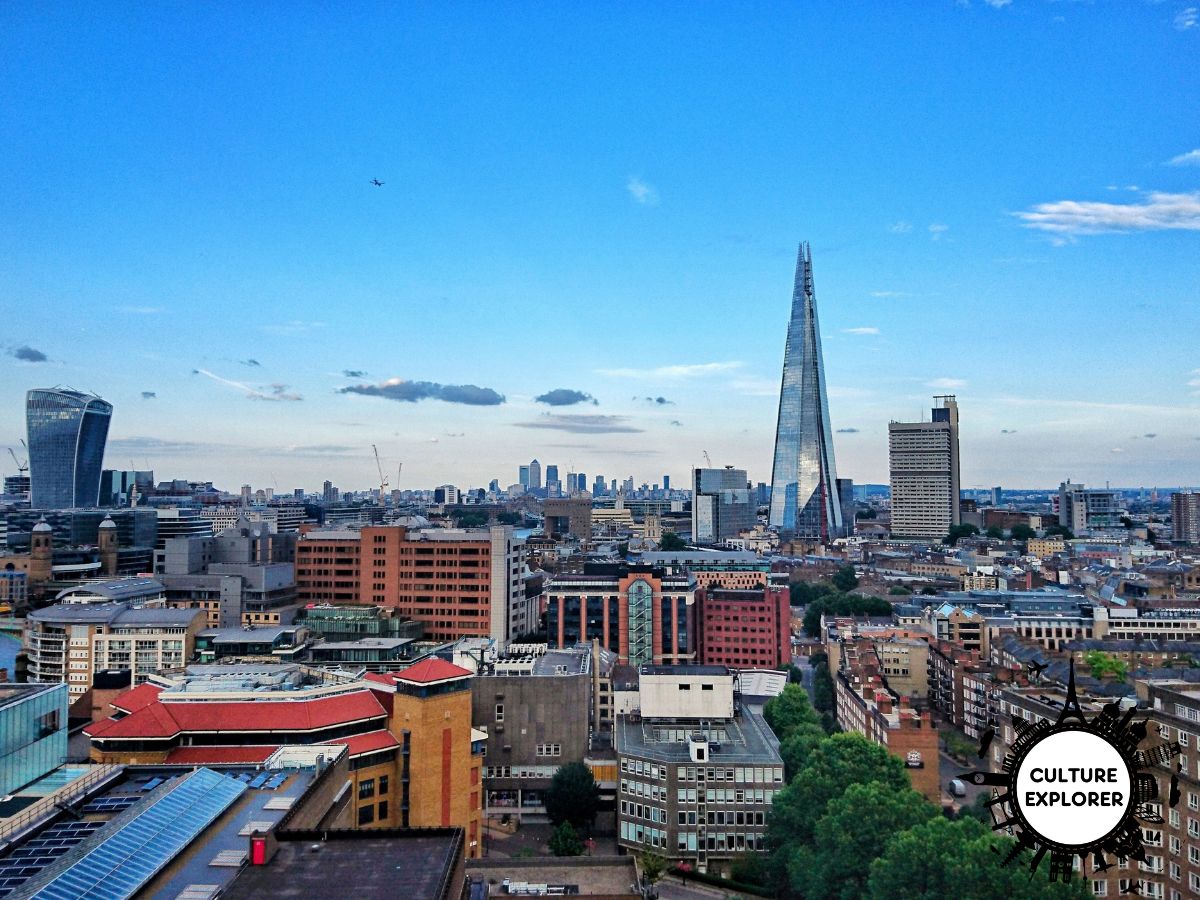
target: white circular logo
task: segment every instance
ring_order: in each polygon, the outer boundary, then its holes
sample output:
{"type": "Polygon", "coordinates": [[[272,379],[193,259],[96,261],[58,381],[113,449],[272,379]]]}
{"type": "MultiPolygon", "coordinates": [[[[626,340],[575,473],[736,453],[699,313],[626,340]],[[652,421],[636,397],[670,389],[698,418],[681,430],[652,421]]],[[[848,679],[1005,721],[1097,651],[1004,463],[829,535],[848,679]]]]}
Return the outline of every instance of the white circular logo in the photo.
{"type": "Polygon", "coordinates": [[[1048,840],[1067,846],[1081,846],[1100,841],[1118,826],[1132,803],[1132,784],[1128,764],[1114,745],[1101,736],[1085,731],[1070,730],[1051,734],[1034,745],[1020,763],[1015,780],[1015,802],[1019,812],[1032,830],[1048,840]]]}

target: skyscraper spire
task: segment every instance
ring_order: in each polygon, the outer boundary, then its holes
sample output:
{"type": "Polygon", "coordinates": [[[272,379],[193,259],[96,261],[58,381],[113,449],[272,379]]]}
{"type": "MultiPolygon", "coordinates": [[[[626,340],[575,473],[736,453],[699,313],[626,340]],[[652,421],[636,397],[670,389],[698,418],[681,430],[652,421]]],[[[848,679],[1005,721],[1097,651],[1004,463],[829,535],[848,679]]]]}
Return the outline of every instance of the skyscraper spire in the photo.
{"type": "Polygon", "coordinates": [[[816,542],[841,535],[843,526],[827,401],[818,321],[813,282],[811,252],[808,242],[802,242],[799,248],[784,359],[773,467],[769,523],[787,537],[816,542]]]}

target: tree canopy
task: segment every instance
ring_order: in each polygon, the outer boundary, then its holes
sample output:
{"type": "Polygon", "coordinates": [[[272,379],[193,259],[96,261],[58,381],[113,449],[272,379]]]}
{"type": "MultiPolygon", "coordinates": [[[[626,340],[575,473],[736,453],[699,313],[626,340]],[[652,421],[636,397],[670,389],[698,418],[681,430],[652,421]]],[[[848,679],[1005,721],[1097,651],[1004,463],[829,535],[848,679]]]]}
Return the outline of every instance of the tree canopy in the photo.
{"type": "Polygon", "coordinates": [[[979,528],[973,524],[967,523],[951,526],[948,534],[943,539],[942,543],[952,546],[956,545],[961,538],[979,534],[979,528]]]}
{"type": "Polygon", "coordinates": [[[1055,524],[1046,528],[1044,533],[1048,537],[1057,535],[1061,536],[1066,540],[1074,539],[1075,535],[1069,527],[1059,524],[1055,524]]]}
{"type": "Polygon", "coordinates": [[[671,531],[664,531],[659,542],[659,550],[666,552],[675,552],[685,550],[687,546],[686,542],[677,534],[671,531]]]}
{"type": "Polygon", "coordinates": [[[855,594],[827,594],[807,604],[803,621],[804,630],[811,637],[818,637],[820,633],[820,622],[822,615],[886,616],[891,614],[892,606],[888,601],[878,597],[855,594]]]}
{"type": "Polygon", "coordinates": [[[584,843],[569,821],[563,821],[553,832],[547,844],[554,856],[581,856],[584,850],[584,843]]]}
{"type": "Polygon", "coordinates": [[[1094,650],[1084,653],[1084,663],[1090,667],[1091,673],[1094,678],[1101,678],[1111,674],[1118,681],[1125,682],[1127,675],[1127,666],[1126,662],[1109,653],[1094,650]]]}
{"type": "Polygon", "coordinates": [[[832,576],[831,581],[834,587],[843,592],[847,592],[852,590],[858,586],[859,580],[852,565],[846,565],[839,568],[836,573],[832,576]]]}
{"type": "Polygon", "coordinates": [[[1087,880],[1077,878],[1070,883],[1050,882],[1047,875],[1048,865],[1045,860],[1030,878],[1029,857],[1026,853],[1006,866],[999,865],[1014,843],[1011,839],[994,835],[982,824],[968,817],[953,821],[942,818],[934,818],[893,836],[880,856],[872,863],[865,891],[859,895],[874,900],[891,900],[900,896],[912,900],[945,900],[950,897],[968,897],[979,900],[1086,900],[1092,896],[1087,880]]]}
{"type": "Polygon", "coordinates": [[[1017,523],[1010,528],[1010,537],[1015,541],[1022,542],[1026,542],[1035,536],[1036,532],[1028,524],[1022,523],[1017,523]]]}
{"type": "Polygon", "coordinates": [[[567,822],[579,829],[589,828],[597,812],[599,801],[599,790],[590,769],[583,762],[571,762],[559,768],[544,796],[547,814],[555,825],[567,822]]]}

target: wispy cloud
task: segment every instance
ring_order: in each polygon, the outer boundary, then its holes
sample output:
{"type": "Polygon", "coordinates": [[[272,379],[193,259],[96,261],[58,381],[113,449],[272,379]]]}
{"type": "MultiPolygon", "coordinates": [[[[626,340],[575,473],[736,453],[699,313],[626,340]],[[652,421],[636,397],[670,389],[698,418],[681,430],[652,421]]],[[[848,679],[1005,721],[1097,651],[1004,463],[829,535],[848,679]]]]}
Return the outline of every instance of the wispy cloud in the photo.
{"type": "Polygon", "coordinates": [[[153,315],[162,312],[162,307],[148,306],[125,305],[117,307],[117,311],[128,314],[139,315],[153,315]]]}
{"type": "Polygon", "coordinates": [[[743,367],[745,363],[738,361],[717,362],[663,366],[651,369],[621,368],[596,370],[598,374],[613,377],[643,379],[657,379],[680,380],[713,375],[735,370],[743,367]]]}
{"type": "Polygon", "coordinates": [[[43,352],[26,345],[9,350],[9,355],[21,361],[33,363],[44,362],[48,360],[47,355],[43,352]]]}
{"type": "Polygon", "coordinates": [[[261,363],[257,360],[253,358],[249,358],[247,359],[238,361],[242,364],[249,367],[261,367],[261,363]]]}
{"type": "Polygon", "coordinates": [[[936,378],[925,383],[926,387],[938,389],[953,389],[967,387],[967,380],[945,377],[936,378]]]}
{"type": "Polygon", "coordinates": [[[591,394],[578,390],[561,388],[549,391],[534,398],[536,402],[554,406],[566,406],[589,402],[593,405],[599,405],[597,400],[591,394]]]}
{"type": "Polygon", "coordinates": [[[351,378],[361,378],[366,376],[369,374],[365,370],[345,369],[342,373],[344,377],[351,378]]]}
{"type": "Polygon", "coordinates": [[[943,234],[949,230],[949,225],[938,223],[933,223],[928,226],[928,230],[931,240],[936,241],[941,240],[943,234]]]}
{"type": "Polygon", "coordinates": [[[514,423],[516,427],[535,429],[548,429],[580,434],[641,433],[644,429],[627,424],[629,417],[613,415],[563,414],[545,413],[534,421],[514,423]]]}
{"type": "Polygon", "coordinates": [[[887,230],[894,234],[905,234],[910,233],[913,229],[913,225],[906,221],[898,221],[887,226],[887,230]]]}
{"type": "Polygon", "coordinates": [[[1144,200],[1128,203],[1112,203],[1064,200],[1036,205],[1031,210],[1015,213],[1025,227],[1048,232],[1054,235],[1068,237],[1091,234],[1168,230],[1200,230],[1200,192],[1178,193],[1151,192],[1144,200]]]}
{"type": "Polygon", "coordinates": [[[133,455],[154,454],[170,455],[206,452],[227,452],[238,449],[229,444],[189,441],[167,440],[155,437],[143,436],[132,436],[124,438],[109,438],[106,445],[110,452],[133,455]]]}
{"type": "Polygon", "coordinates": [[[291,320],[286,322],[268,324],[261,327],[262,331],[269,334],[283,336],[293,336],[310,332],[324,327],[326,323],[318,321],[291,320]]]}
{"type": "Polygon", "coordinates": [[[659,195],[657,189],[637,176],[630,176],[627,181],[626,187],[633,200],[642,205],[654,206],[659,204],[659,195]]]}
{"type": "Polygon", "coordinates": [[[503,404],[506,397],[492,389],[469,384],[463,385],[446,385],[424,381],[408,381],[394,377],[378,385],[362,384],[343,387],[337,391],[341,394],[356,394],[379,397],[400,402],[415,402],[427,399],[436,399],[446,402],[477,406],[491,406],[503,404]]]}
{"type": "Polygon", "coordinates": [[[882,290],[880,291],[874,291],[870,292],[870,296],[876,298],[896,298],[910,296],[908,292],[888,290],[882,290]]]}
{"type": "Polygon", "coordinates": [[[249,399],[276,402],[294,402],[303,400],[302,395],[288,390],[288,385],[280,383],[273,383],[263,388],[252,386],[243,382],[225,378],[205,369],[194,369],[193,373],[203,375],[218,383],[240,391],[249,399]]]}
{"type": "Polygon", "coordinates": [[[1118,454],[1122,453],[1124,452],[1123,448],[1112,448],[1109,453],[1118,454]]]}
{"type": "Polygon", "coordinates": [[[985,0],[986,5],[992,8],[999,9],[1007,6],[1011,4],[1012,0],[985,0]]]}
{"type": "Polygon", "coordinates": [[[1018,433],[1016,429],[1001,429],[1001,434],[1005,434],[1005,435],[1018,433]]]}
{"type": "Polygon", "coordinates": [[[852,328],[843,329],[843,333],[854,335],[880,335],[880,330],[876,327],[854,327],[852,328]]]}
{"type": "Polygon", "coordinates": [[[632,398],[635,402],[639,400],[652,404],[660,406],[670,405],[674,405],[674,401],[669,400],[662,396],[657,396],[653,397],[649,396],[639,397],[636,396],[632,398]]]}
{"type": "Polygon", "coordinates": [[[1181,9],[1173,20],[1173,24],[1176,29],[1182,31],[1188,30],[1196,27],[1200,22],[1200,8],[1194,6],[1181,9]]]}
{"type": "Polygon", "coordinates": [[[1200,166],[1200,149],[1193,150],[1176,156],[1167,161],[1166,165],[1177,166],[1188,166],[1195,165],[1200,166]]]}
{"type": "Polygon", "coordinates": [[[156,392],[150,391],[141,391],[141,398],[145,400],[155,399],[157,396],[156,392]]]}
{"type": "Polygon", "coordinates": [[[860,432],[860,429],[852,427],[836,429],[836,433],[845,434],[855,434],[860,432]]]}
{"type": "Polygon", "coordinates": [[[675,427],[683,427],[683,423],[678,420],[671,420],[669,423],[670,426],[675,427]]]}
{"type": "Polygon", "coordinates": [[[733,379],[729,386],[738,393],[747,396],[773,397],[779,393],[780,383],[778,379],[774,380],[755,376],[746,376],[733,379]]]}

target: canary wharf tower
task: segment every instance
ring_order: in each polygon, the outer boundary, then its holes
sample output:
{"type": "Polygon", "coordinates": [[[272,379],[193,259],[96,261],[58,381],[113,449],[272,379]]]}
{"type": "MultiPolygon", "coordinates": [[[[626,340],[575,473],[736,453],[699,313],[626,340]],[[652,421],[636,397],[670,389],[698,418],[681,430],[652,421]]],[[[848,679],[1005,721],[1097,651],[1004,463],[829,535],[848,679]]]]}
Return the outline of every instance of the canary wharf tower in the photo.
{"type": "Polygon", "coordinates": [[[784,358],[773,466],[769,523],[785,537],[802,541],[823,542],[840,535],[843,527],[827,399],[809,244],[803,241],[799,249],[784,358]]]}

